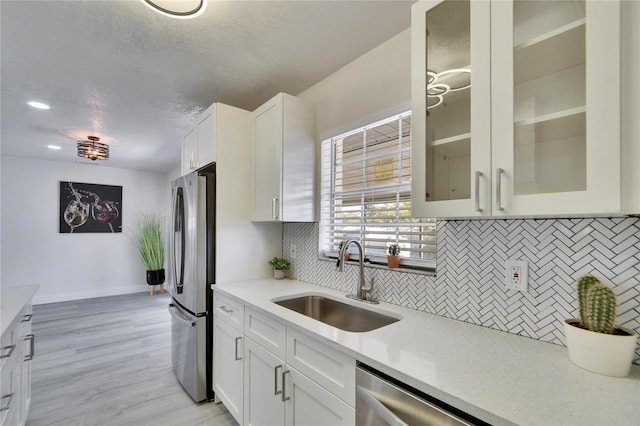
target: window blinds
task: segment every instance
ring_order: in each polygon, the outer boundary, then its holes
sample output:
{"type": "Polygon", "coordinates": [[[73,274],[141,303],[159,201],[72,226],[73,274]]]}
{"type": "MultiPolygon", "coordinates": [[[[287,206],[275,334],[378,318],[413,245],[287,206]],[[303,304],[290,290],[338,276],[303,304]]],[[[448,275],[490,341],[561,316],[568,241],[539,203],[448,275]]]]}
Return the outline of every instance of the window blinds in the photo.
{"type": "Polygon", "coordinates": [[[410,266],[434,266],[436,244],[435,239],[435,219],[411,219],[411,158],[410,111],[323,141],[321,156],[321,211],[320,252],[328,256],[335,256],[341,242],[352,239],[360,241],[371,261],[386,262],[387,246],[397,242],[401,248],[402,265],[410,266]]]}

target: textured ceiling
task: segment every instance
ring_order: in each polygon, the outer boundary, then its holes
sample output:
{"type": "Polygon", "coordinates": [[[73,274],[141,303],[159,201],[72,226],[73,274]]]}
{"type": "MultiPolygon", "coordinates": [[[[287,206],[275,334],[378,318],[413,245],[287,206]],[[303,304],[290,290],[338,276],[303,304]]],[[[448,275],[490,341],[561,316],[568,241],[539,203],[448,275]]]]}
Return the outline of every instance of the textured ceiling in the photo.
{"type": "Polygon", "coordinates": [[[103,165],[153,171],[167,171],[179,166],[181,135],[199,112],[214,102],[221,102],[252,111],[280,91],[298,94],[368,51],[409,27],[411,1],[210,1],[204,14],[193,20],[176,20],[156,14],[138,0],[120,1],[2,1],[0,5],[1,81],[1,154],[63,161],[84,162],[75,156],[76,139],[95,134],[111,145],[111,159],[103,165]],[[52,105],[49,111],[36,110],[25,104],[32,99],[52,105]],[[62,145],[62,151],[52,151],[45,147],[50,144],[62,145]]]}

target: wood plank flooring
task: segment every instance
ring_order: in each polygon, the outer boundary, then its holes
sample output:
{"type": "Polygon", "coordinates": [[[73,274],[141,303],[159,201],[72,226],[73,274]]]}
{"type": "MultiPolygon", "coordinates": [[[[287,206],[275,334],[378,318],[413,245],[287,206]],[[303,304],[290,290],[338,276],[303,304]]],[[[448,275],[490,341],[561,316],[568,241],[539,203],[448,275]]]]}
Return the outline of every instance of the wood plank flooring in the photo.
{"type": "Polygon", "coordinates": [[[167,309],[170,298],[166,292],[152,296],[146,293],[106,297],[34,306],[33,331],[36,336],[32,375],[32,403],[27,422],[30,426],[43,425],[149,425],[160,426],[203,425],[229,426],[238,425],[222,404],[207,403],[195,404],[184,391],[174,376],[171,365],[171,337],[170,316],[167,309]]]}

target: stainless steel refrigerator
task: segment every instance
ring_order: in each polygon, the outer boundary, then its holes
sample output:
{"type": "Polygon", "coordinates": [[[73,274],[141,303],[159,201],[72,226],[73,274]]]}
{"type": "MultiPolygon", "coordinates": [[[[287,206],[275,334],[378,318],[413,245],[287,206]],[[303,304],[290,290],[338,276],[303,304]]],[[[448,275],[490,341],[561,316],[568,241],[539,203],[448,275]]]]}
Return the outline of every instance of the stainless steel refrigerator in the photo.
{"type": "Polygon", "coordinates": [[[195,402],[213,399],[212,382],[212,337],[213,323],[212,294],[211,285],[215,279],[216,178],[215,164],[186,175],[172,182],[172,210],[169,239],[169,291],[172,297],[169,309],[172,319],[172,363],[175,374],[181,385],[195,402]]]}

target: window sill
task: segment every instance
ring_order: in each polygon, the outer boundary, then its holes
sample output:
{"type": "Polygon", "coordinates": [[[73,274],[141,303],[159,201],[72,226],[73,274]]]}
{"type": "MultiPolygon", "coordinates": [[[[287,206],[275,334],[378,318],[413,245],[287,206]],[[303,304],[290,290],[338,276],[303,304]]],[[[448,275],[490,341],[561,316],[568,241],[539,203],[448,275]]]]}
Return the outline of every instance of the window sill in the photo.
{"type": "MultiPolygon", "coordinates": [[[[377,261],[375,257],[371,259],[365,256],[364,265],[365,268],[382,269],[398,272],[407,273],[411,273],[432,276],[436,277],[435,261],[433,266],[423,266],[403,265],[401,264],[399,268],[389,268],[386,264],[386,262],[377,261]]],[[[319,260],[324,261],[331,262],[335,264],[337,260],[337,256],[326,255],[319,253],[318,258],[319,260]]],[[[351,259],[347,261],[347,264],[357,265],[358,261],[353,259],[354,255],[351,259]]]]}

